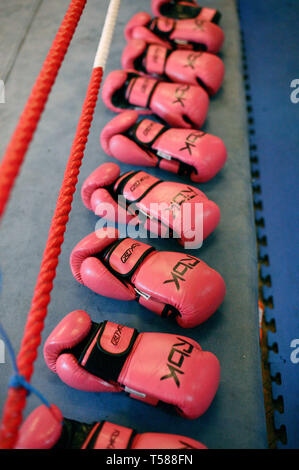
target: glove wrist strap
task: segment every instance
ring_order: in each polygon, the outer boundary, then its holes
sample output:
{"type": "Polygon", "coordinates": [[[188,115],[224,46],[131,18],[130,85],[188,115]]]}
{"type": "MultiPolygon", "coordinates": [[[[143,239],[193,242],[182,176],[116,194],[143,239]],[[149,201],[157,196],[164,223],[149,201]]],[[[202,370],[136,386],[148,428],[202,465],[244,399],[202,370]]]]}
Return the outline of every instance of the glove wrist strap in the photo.
{"type": "MultiPolygon", "coordinates": [[[[149,26],[150,30],[160,38],[166,41],[174,48],[185,48],[197,50],[206,50],[206,45],[201,43],[180,39],[173,37],[171,38],[172,33],[175,33],[176,25],[176,20],[171,18],[163,17],[155,17],[151,22],[149,26]]],[[[197,17],[193,19],[196,26],[200,27],[205,20],[204,21],[197,17]]]]}
{"type": "Polygon", "coordinates": [[[118,378],[125,363],[132,350],[134,344],[138,335],[138,330],[114,323],[106,321],[99,325],[98,330],[91,336],[80,357],[78,362],[85,370],[107,382],[112,383],[117,383],[118,378]]]}
{"type": "Polygon", "coordinates": [[[174,30],[176,26],[176,20],[170,18],[164,17],[159,17],[154,17],[149,26],[149,29],[160,38],[165,40],[169,39],[171,34],[174,30]]]}
{"type": "Polygon", "coordinates": [[[142,119],[129,129],[128,135],[139,145],[145,148],[152,150],[152,147],[156,140],[165,132],[170,128],[157,122],[149,119],[142,119]]]}
{"type": "MultiPolygon", "coordinates": [[[[160,136],[166,132],[169,128],[149,119],[144,119],[135,124],[129,129],[128,136],[142,148],[146,151],[149,151],[158,158],[160,168],[185,176],[189,176],[193,172],[198,172],[194,167],[179,160],[170,153],[163,152],[152,147],[160,136]]],[[[205,134],[201,131],[197,131],[196,135],[200,133],[205,134]]]]}
{"type": "Polygon", "coordinates": [[[125,97],[126,101],[130,104],[142,108],[149,108],[151,100],[155,90],[159,83],[156,79],[145,76],[141,76],[137,75],[132,78],[129,83],[126,90],[125,97]]]}
{"type": "Polygon", "coordinates": [[[64,418],[62,434],[53,449],[127,449],[131,448],[132,442],[136,434],[136,430],[105,421],[87,424],[64,418]]]}
{"type": "Polygon", "coordinates": [[[59,439],[56,443],[52,448],[55,449],[80,449],[83,445],[87,435],[90,435],[96,423],[85,424],[77,421],[66,418],[63,418],[63,425],[61,434],[59,439]]]}
{"type": "Polygon", "coordinates": [[[202,9],[202,7],[200,7],[196,4],[192,5],[186,5],[178,3],[172,1],[161,5],[160,10],[160,12],[161,16],[165,16],[170,18],[189,19],[194,18],[199,15],[202,9]]]}
{"type": "Polygon", "coordinates": [[[124,238],[126,239],[121,239],[114,243],[106,254],[104,259],[110,270],[119,277],[130,279],[147,256],[155,250],[154,247],[130,238],[124,238]]]}
{"type": "Polygon", "coordinates": [[[117,425],[109,422],[104,421],[100,423],[95,423],[92,430],[87,437],[84,444],[81,448],[88,449],[127,449],[131,447],[132,441],[136,434],[136,432],[132,429],[117,425]]]}
{"type": "Polygon", "coordinates": [[[205,7],[199,7],[196,3],[187,5],[178,3],[172,1],[161,5],[160,10],[160,15],[176,19],[190,19],[198,17],[202,17],[206,20],[216,24],[220,21],[221,16],[220,12],[214,9],[205,7]]]}
{"type": "Polygon", "coordinates": [[[163,76],[164,74],[167,58],[172,51],[168,50],[165,46],[163,46],[156,44],[150,44],[147,48],[143,63],[144,65],[145,71],[151,75],[163,76]]]}
{"type": "Polygon", "coordinates": [[[135,172],[130,172],[121,176],[114,184],[114,190],[116,195],[123,196],[125,200],[128,204],[138,203],[156,186],[162,183],[163,181],[145,172],[141,171],[137,171],[135,172]]]}

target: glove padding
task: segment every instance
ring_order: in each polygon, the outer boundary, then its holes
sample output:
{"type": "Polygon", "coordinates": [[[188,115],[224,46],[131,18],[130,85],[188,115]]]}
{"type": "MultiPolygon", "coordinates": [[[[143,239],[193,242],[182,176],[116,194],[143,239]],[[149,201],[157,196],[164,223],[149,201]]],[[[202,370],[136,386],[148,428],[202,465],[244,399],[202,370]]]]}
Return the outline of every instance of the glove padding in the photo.
{"type": "Polygon", "coordinates": [[[164,16],[160,16],[152,18],[147,12],[139,12],[133,16],[126,26],[124,31],[126,40],[137,39],[142,39],[148,43],[164,45],[171,49],[181,48],[193,50],[202,50],[213,53],[218,53],[222,46],[224,39],[224,34],[222,29],[217,25],[211,22],[197,17],[190,19],[185,19],[179,20],[168,18],[164,16]]]}
{"type": "Polygon", "coordinates": [[[107,385],[106,390],[112,387],[117,391],[125,391],[132,397],[155,406],[160,401],[173,406],[184,417],[194,419],[203,414],[209,407],[216,393],[220,378],[220,365],[215,355],[202,349],[194,340],[178,335],[159,333],[138,333],[136,329],[106,321],[100,324],[93,323],[86,312],[78,310],[67,315],[56,327],[45,342],[44,349],[44,358],[49,368],[59,376],[61,380],[70,386],[80,390],[95,392],[104,390],[101,384],[106,381],[107,385]],[[100,381],[100,386],[96,385],[100,381]]]}
{"type": "Polygon", "coordinates": [[[131,69],[160,78],[183,84],[198,85],[205,89],[209,95],[215,95],[221,86],[224,75],[224,65],[222,60],[214,54],[206,52],[197,52],[185,50],[177,50],[171,51],[165,45],[151,44],[147,44],[143,39],[134,39],[129,41],[123,51],[122,58],[122,67],[125,69],[131,69]]]}
{"type": "Polygon", "coordinates": [[[155,114],[170,125],[176,127],[195,128],[200,128],[203,124],[207,115],[209,104],[209,97],[206,91],[202,87],[184,84],[164,82],[137,72],[126,70],[119,70],[117,71],[112,71],[107,77],[104,83],[102,93],[103,100],[106,106],[113,111],[118,113],[126,109],[134,109],[141,114],[155,114]]]}
{"type": "Polygon", "coordinates": [[[193,439],[183,436],[174,434],[154,433],[146,433],[138,434],[132,429],[106,421],[87,424],[68,419],[63,417],[61,412],[57,406],[51,405],[50,409],[43,404],[34,410],[23,423],[20,429],[15,449],[206,449],[207,447],[201,443],[193,439]]]}
{"type": "Polygon", "coordinates": [[[179,128],[170,128],[150,119],[143,119],[137,122],[139,116],[136,111],[128,110],[114,117],[103,129],[100,136],[100,140],[103,150],[108,154],[125,163],[150,167],[157,167],[180,175],[189,177],[193,182],[207,182],[217,174],[225,164],[227,157],[227,151],[222,139],[199,130],[190,130],[179,128]]]}
{"type": "Polygon", "coordinates": [[[196,18],[206,20],[218,24],[221,18],[221,13],[214,9],[206,7],[200,7],[196,1],[190,0],[185,1],[171,0],[152,0],[151,5],[154,16],[165,16],[170,18],[181,19],[187,19],[196,18]]]}
{"type": "Polygon", "coordinates": [[[121,300],[137,300],[141,305],[163,317],[174,317],[181,327],[190,328],[196,326],[205,321],[218,309],[225,296],[225,284],[222,276],[201,260],[188,254],[176,252],[162,252],[155,250],[152,246],[130,238],[120,238],[117,230],[110,227],[93,232],[79,242],[72,251],[70,258],[71,271],[76,280],[98,294],[121,300]]]}
{"type": "Polygon", "coordinates": [[[120,175],[120,167],[114,163],[104,163],[95,170],[84,182],[81,189],[81,195],[84,205],[98,216],[113,222],[129,223],[133,226],[140,225],[151,233],[166,238],[176,238],[179,243],[187,248],[193,248],[200,247],[202,243],[216,228],[220,220],[220,209],[213,201],[209,200],[203,192],[193,186],[186,184],[161,180],[143,171],[132,171],[120,175]]]}

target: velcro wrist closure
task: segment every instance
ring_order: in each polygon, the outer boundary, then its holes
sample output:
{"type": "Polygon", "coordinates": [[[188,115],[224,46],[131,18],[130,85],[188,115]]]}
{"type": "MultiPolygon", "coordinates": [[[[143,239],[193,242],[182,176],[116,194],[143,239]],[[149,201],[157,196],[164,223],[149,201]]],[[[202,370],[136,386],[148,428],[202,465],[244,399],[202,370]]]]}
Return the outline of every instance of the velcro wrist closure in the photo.
{"type": "Polygon", "coordinates": [[[155,250],[155,248],[151,246],[136,240],[130,238],[126,238],[121,240],[114,244],[111,250],[106,254],[105,260],[111,270],[121,277],[130,278],[134,273],[143,261],[149,254],[155,250]]]}
{"type": "Polygon", "coordinates": [[[165,17],[157,17],[152,20],[152,21],[150,25],[150,30],[161,38],[167,40],[171,34],[174,30],[176,25],[176,21],[173,19],[165,17]]]}
{"type": "Polygon", "coordinates": [[[150,105],[151,99],[156,88],[159,83],[156,79],[148,77],[136,76],[131,79],[127,88],[125,97],[129,104],[143,108],[148,108],[150,105]]]}
{"type": "Polygon", "coordinates": [[[200,14],[202,7],[199,7],[197,3],[190,5],[189,4],[185,5],[180,3],[173,2],[163,3],[160,8],[160,15],[163,16],[182,19],[190,19],[194,18],[200,14]]]}
{"type": "Polygon", "coordinates": [[[116,383],[126,360],[132,349],[138,335],[138,331],[136,329],[106,321],[100,324],[98,331],[93,336],[80,357],[78,362],[85,370],[107,382],[112,382],[116,383]]]}
{"type": "Polygon", "coordinates": [[[134,140],[135,142],[144,147],[150,148],[157,139],[161,135],[169,128],[155,121],[148,119],[142,119],[130,129],[129,134],[134,140]]]}
{"type": "Polygon", "coordinates": [[[114,191],[119,195],[123,196],[127,202],[132,203],[136,203],[142,200],[148,192],[158,184],[159,184],[163,181],[153,176],[148,173],[142,171],[138,171],[133,173],[130,173],[119,182],[117,181],[114,186],[114,191]]]}
{"type": "Polygon", "coordinates": [[[134,430],[132,429],[108,422],[103,422],[97,434],[93,440],[92,447],[94,449],[125,449],[130,448],[130,445],[135,434],[134,430]]]}
{"type": "Polygon", "coordinates": [[[152,44],[148,46],[148,47],[145,59],[145,66],[147,73],[152,74],[163,75],[164,73],[166,61],[169,54],[169,50],[164,46],[156,44],[152,44]]]}

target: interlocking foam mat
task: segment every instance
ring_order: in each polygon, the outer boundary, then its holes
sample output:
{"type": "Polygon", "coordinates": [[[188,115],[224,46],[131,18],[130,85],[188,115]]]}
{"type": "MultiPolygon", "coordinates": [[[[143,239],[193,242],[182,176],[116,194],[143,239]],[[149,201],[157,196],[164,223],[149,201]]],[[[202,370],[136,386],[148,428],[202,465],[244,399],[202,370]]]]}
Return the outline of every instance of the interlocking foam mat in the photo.
{"type": "MultiPolygon", "coordinates": [[[[222,216],[220,225],[199,250],[188,251],[201,258],[221,273],[227,284],[227,294],[223,305],[209,321],[194,329],[182,330],[177,324],[160,318],[133,302],[123,302],[98,296],[74,280],[69,267],[69,255],[76,243],[95,228],[96,217],[85,209],[80,199],[80,188],[85,178],[100,164],[110,160],[99,145],[99,132],[115,114],[105,108],[100,97],[88,142],[63,246],[43,335],[43,342],[62,317],[74,309],[85,309],[96,322],[107,319],[134,327],[141,331],[153,331],[188,335],[198,341],[204,348],[216,354],[221,364],[221,381],[218,393],[210,409],[197,420],[189,421],[179,416],[173,411],[159,407],[155,409],[123,394],[98,394],[82,392],[67,387],[45,365],[40,347],[32,384],[42,392],[48,400],[61,408],[64,416],[85,422],[106,419],[138,430],[181,433],[200,440],[210,448],[266,448],[267,444],[260,360],[258,318],[258,285],[255,229],[248,147],[246,106],[240,48],[239,21],[235,2],[231,0],[218,0],[212,2],[222,13],[221,25],[225,31],[226,39],[221,55],[226,65],[226,77],[221,91],[211,100],[209,114],[204,129],[223,138],[228,150],[228,160],[226,166],[216,178],[199,187],[220,206],[222,216]]],[[[95,53],[108,1],[89,0],[82,18],[53,90],[18,180],[1,226],[1,269],[2,273],[1,320],[16,350],[18,350],[56,200],[84,98],[95,53]]],[[[53,0],[40,2],[28,2],[25,8],[31,3],[33,18],[11,12],[15,16],[16,26],[24,21],[28,22],[14,57],[6,85],[6,105],[0,105],[1,119],[1,136],[0,149],[2,154],[50,45],[68,5],[68,0],[53,0]]],[[[120,56],[125,43],[123,32],[125,24],[139,10],[151,11],[149,0],[130,1],[123,0],[105,74],[120,67],[120,56]]],[[[2,408],[7,392],[6,386],[13,369],[7,354],[5,363],[0,365],[1,388],[0,393],[0,407],[2,408]]],[[[163,250],[184,251],[175,241],[154,239],[153,244],[163,250]]],[[[39,404],[38,398],[29,396],[25,416],[39,404]]],[[[152,170],[153,174],[162,178],[180,181],[179,177],[168,175],[158,170],[152,170]]],[[[133,167],[121,165],[123,172],[133,167]]],[[[7,41],[6,48],[10,49],[12,41],[7,41]]],[[[1,15],[1,22],[10,21],[1,15]]]]}
{"type": "Polygon", "coordinates": [[[278,448],[299,448],[299,442],[299,318],[298,313],[299,293],[298,288],[299,268],[298,257],[299,237],[298,202],[299,198],[298,131],[299,106],[298,101],[298,54],[299,24],[298,3],[294,0],[286,2],[271,0],[264,2],[254,0],[250,2],[239,1],[240,13],[245,45],[245,73],[248,103],[250,114],[250,141],[253,182],[261,267],[262,293],[266,307],[265,316],[267,323],[274,322],[275,331],[269,330],[267,334],[269,350],[268,359],[273,380],[272,389],[274,404],[280,405],[280,410],[273,411],[275,425],[282,439],[277,442],[278,448]]]}

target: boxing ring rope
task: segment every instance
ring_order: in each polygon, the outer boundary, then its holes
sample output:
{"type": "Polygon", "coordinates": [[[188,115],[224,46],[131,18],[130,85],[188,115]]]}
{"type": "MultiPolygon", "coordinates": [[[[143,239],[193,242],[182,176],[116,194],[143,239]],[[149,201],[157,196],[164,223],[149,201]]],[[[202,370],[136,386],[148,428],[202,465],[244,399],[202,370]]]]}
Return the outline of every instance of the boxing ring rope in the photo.
{"type": "Polygon", "coordinates": [[[7,147],[0,165],[0,222],[5,210],[9,197],[34,134],[59,71],[87,1],[88,0],[72,0],[56,35],[27,101],[16,128],[7,147]]]}
{"type": "MultiPolygon", "coordinates": [[[[110,0],[105,22],[97,50],[89,83],[67,164],[51,224],[41,264],[40,270],[35,287],[32,301],[24,331],[23,337],[17,358],[18,374],[29,383],[34,370],[34,362],[37,356],[37,351],[41,341],[41,334],[43,329],[57,267],[68,219],[82,161],[97,100],[103,74],[119,9],[120,0],[110,0]]],[[[19,427],[22,421],[22,412],[25,407],[27,390],[22,386],[20,381],[19,386],[11,386],[8,391],[8,395],[4,407],[0,431],[0,449],[12,449],[16,441],[19,427]]],[[[19,153],[16,147],[20,145],[26,147],[22,152],[24,156],[28,145],[22,138],[14,139],[10,144],[10,154],[19,153]]],[[[22,115],[22,120],[30,119],[30,113],[25,109],[22,115]]],[[[23,122],[22,127],[27,129],[31,127],[30,123],[23,122]]],[[[5,197],[1,202],[2,212],[5,204],[5,197]]],[[[86,3],[77,1],[72,3],[86,3]]]]}

